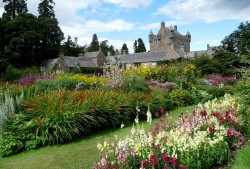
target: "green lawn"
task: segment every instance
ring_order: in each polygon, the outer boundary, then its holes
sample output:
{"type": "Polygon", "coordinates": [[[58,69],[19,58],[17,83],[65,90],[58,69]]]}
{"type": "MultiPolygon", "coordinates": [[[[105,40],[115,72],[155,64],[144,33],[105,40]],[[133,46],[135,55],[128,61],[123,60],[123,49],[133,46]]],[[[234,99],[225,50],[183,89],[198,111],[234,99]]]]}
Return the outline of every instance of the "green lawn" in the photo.
{"type": "MultiPolygon", "coordinates": [[[[107,141],[111,141],[114,137],[114,135],[122,136],[126,136],[130,131],[132,126],[126,126],[121,129],[113,129],[95,133],[89,136],[82,138],[77,141],[66,144],[53,146],[49,146],[41,148],[36,150],[32,150],[25,152],[6,158],[0,160],[0,169],[83,169],[81,168],[87,169],[91,169],[93,162],[99,160],[99,152],[96,147],[97,143],[102,143],[106,140],[107,141]]],[[[173,122],[178,118],[180,113],[184,113],[188,111],[192,110],[197,106],[187,106],[189,107],[179,108],[173,111],[172,116],[173,122]]],[[[153,122],[150,126],[148,123],[143,122],[143,125],[147,128],[153,127],[153,122]]],[[[154,122],[159,119],[157,119],[152,121],[154,122]]]]}
{"type": "Polygon", "coordinates": [[[250,169],[250,143],[248,143],[244,149],[237,151],[236,156],[235,163],[232,168],[233,169],[250,169]]]}

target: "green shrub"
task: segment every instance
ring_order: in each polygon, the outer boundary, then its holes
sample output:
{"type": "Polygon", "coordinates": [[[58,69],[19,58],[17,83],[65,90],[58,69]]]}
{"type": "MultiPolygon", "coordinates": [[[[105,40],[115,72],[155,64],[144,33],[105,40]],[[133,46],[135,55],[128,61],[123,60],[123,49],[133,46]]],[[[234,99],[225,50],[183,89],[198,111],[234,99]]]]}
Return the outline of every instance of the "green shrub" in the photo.
{"type": "Polygon", "coordinates": [[[128,75],[124,77],[124,80],[121,86],[122,89],[128,92],[143,92],[148,93],[149,91],[148,83],[145,81],[144,77],[143,77],[136,75],[128,75]]]}
{"type": "Polygon", "coordinates": [[[240,100],[241,105],[241,109],[240,111],[243,117],[242,119],[244,120],[244,125],[242,129],[241,129],[246,135],[250,136],[250,79],[246,80],[240,81],[238,81],[236,85],[236,95],[238,95],[240,100]]]}
{"type": "Polygon", "coordinates": [[[214,86],[204,83],[200,83],[195,86],[198,90],[202,90],[207,92],[208,94],[212,95],[213,98],[223,96],[225,94],[225,90],[224,92],[223,87],[222,88],[214,86]]]}
{"type": "Polygon", "coordinates": [[[29,74],[37,74],[39,73],[39,69],[36,67],[35,66],[33,67],[28,68],[24,69],[19,69],[15,68],[11,65],[10,64],[7,68],[3,78],[4,81],[17,82],[20,78],[29,74]]]}
{"type": "Polygon", "coordinates": [[[173,101],[169,98],[167,94],[162,89],[158,87],[153,87],[152,89],[151,87],[150,98],[151,96],[150,106],[149,104],[151,112],[154,113],[158,112],[161,108],[165,110],[165,111],[174,109],[173,101]]]}
{"type": "Polygon", "coordinates": [[[53,81],[55,82],[54,83],[57,89],[62,88],[69,90],[74,90],[76,87],[77,81],[73,79],[57,79],[53,81]]]}
{"type": "Polygon", "coordinates": [[[23,149],[24,146],[21,141],[17,140],[15,136],[9,134],[5,135],[1,140],[0,138],[0,158],[1,158],[15,154],[19,152],[23,149]]]}
{"type": "Polygon", "coordinates": [[[172,91],[171,91],[169,95],[169,96],[172,100],[173,101],[175,106],[179,106],[181,107],[185,106],[190,105],[191,102],[192,104],[191,99],[189,95],[189,92],[185,90],[181,89],[176,89],[172,91]]]}
{"type": "Polygon", "coordinates": [[[194,104],[203,103],[214,98],[213,95],[212,95],[207,92],[203,90],[200,90],[196,88],[192,88],[189,92],[189,95],[191,99],[191,103],[194,104]]]}

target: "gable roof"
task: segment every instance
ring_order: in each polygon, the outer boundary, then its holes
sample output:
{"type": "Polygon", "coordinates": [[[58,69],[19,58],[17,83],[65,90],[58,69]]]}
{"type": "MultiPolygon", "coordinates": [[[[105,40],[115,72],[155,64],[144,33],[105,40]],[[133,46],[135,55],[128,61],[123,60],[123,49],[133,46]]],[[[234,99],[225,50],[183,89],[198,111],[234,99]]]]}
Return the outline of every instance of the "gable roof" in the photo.
{"type": "MultiPolygon", "coordinates": [[[[86,54],[82,57],[87,58],[96,58],[97,57],[100,52],[101,54],[101,51],[97,51],[95,52],[90,52],[84,53],[86,54]]],[[[103,53],[103,55],[104,55],[104,54],[103,53]]]]}
{"type": "Polygon", "coordinates": [[[91,58],[88,58],[78,57],[78,62],[80,67],[97,67],[94,62],[93,62],[91,58]]]}
{"type": "Polygon", "coordinates": [[[53,59],[45,60],[40,66],[40,67],[44,67],[46,69],[44,71],[46,72],[50,70],[54,67],[57,62],[58,64],[58,59],[60,58],[57,58],[53,59]]]}
{"type": "Polygon", "coordinates": [[[67,66],[68,67],[76,67],[77,66],[79,62],[78,61],[78,57],[64,56],[62,57],[61,58],[67,66]]]}

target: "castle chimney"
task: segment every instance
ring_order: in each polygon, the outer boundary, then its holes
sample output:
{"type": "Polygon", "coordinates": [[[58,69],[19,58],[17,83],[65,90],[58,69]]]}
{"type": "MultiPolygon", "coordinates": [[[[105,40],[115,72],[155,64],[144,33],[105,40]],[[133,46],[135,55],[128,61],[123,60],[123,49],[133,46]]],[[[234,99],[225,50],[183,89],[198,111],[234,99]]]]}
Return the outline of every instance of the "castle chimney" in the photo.
{"type": "Polygon", "coordinates": [[[123,55],[127,55],[128,53],[128,51],[127,50],[123,50],[122,53],[123,55]]]}
{"type": "Polygon", "coordinates": [[[174,25],[174,30],[178,31],[177,30],[177,25],[174,25]]]}
{"type": "Polygon", "coordinates": [[[207,50],[211,49],[210,48],[210,45],[208,43],[207,45],[207,50]]]}

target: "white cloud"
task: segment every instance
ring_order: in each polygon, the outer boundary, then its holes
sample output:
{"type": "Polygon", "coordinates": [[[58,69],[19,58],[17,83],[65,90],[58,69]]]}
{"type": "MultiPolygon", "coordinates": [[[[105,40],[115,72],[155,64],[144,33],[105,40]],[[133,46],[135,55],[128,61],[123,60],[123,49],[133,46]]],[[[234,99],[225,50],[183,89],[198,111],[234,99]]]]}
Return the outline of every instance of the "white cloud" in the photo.
{"type": "Polygon", "coordinates": [[[220,21],[224,20],[233,19],[239,20],[241,21],[250,20],[250,16],[249,13],[250,9],[250,5],[249,0],[236,0],[238,1],[232,0],[218,0],[214,1],[200,0],[170,0],[166,5],[158,9],[157,14],[167,15],[168,16],[172,18],[175,18],[178,22],[189,23],[194,22],[200,20],[202,20],[208,23],[220,21]]]}
{"type": "Polygon", "coordinates": [[[154,1],[152,0],[146,0],[148,1],[142,0],[103,0],[104,2],[111,3],[124,8],[142,8],[147,7],[154,1]]]}

